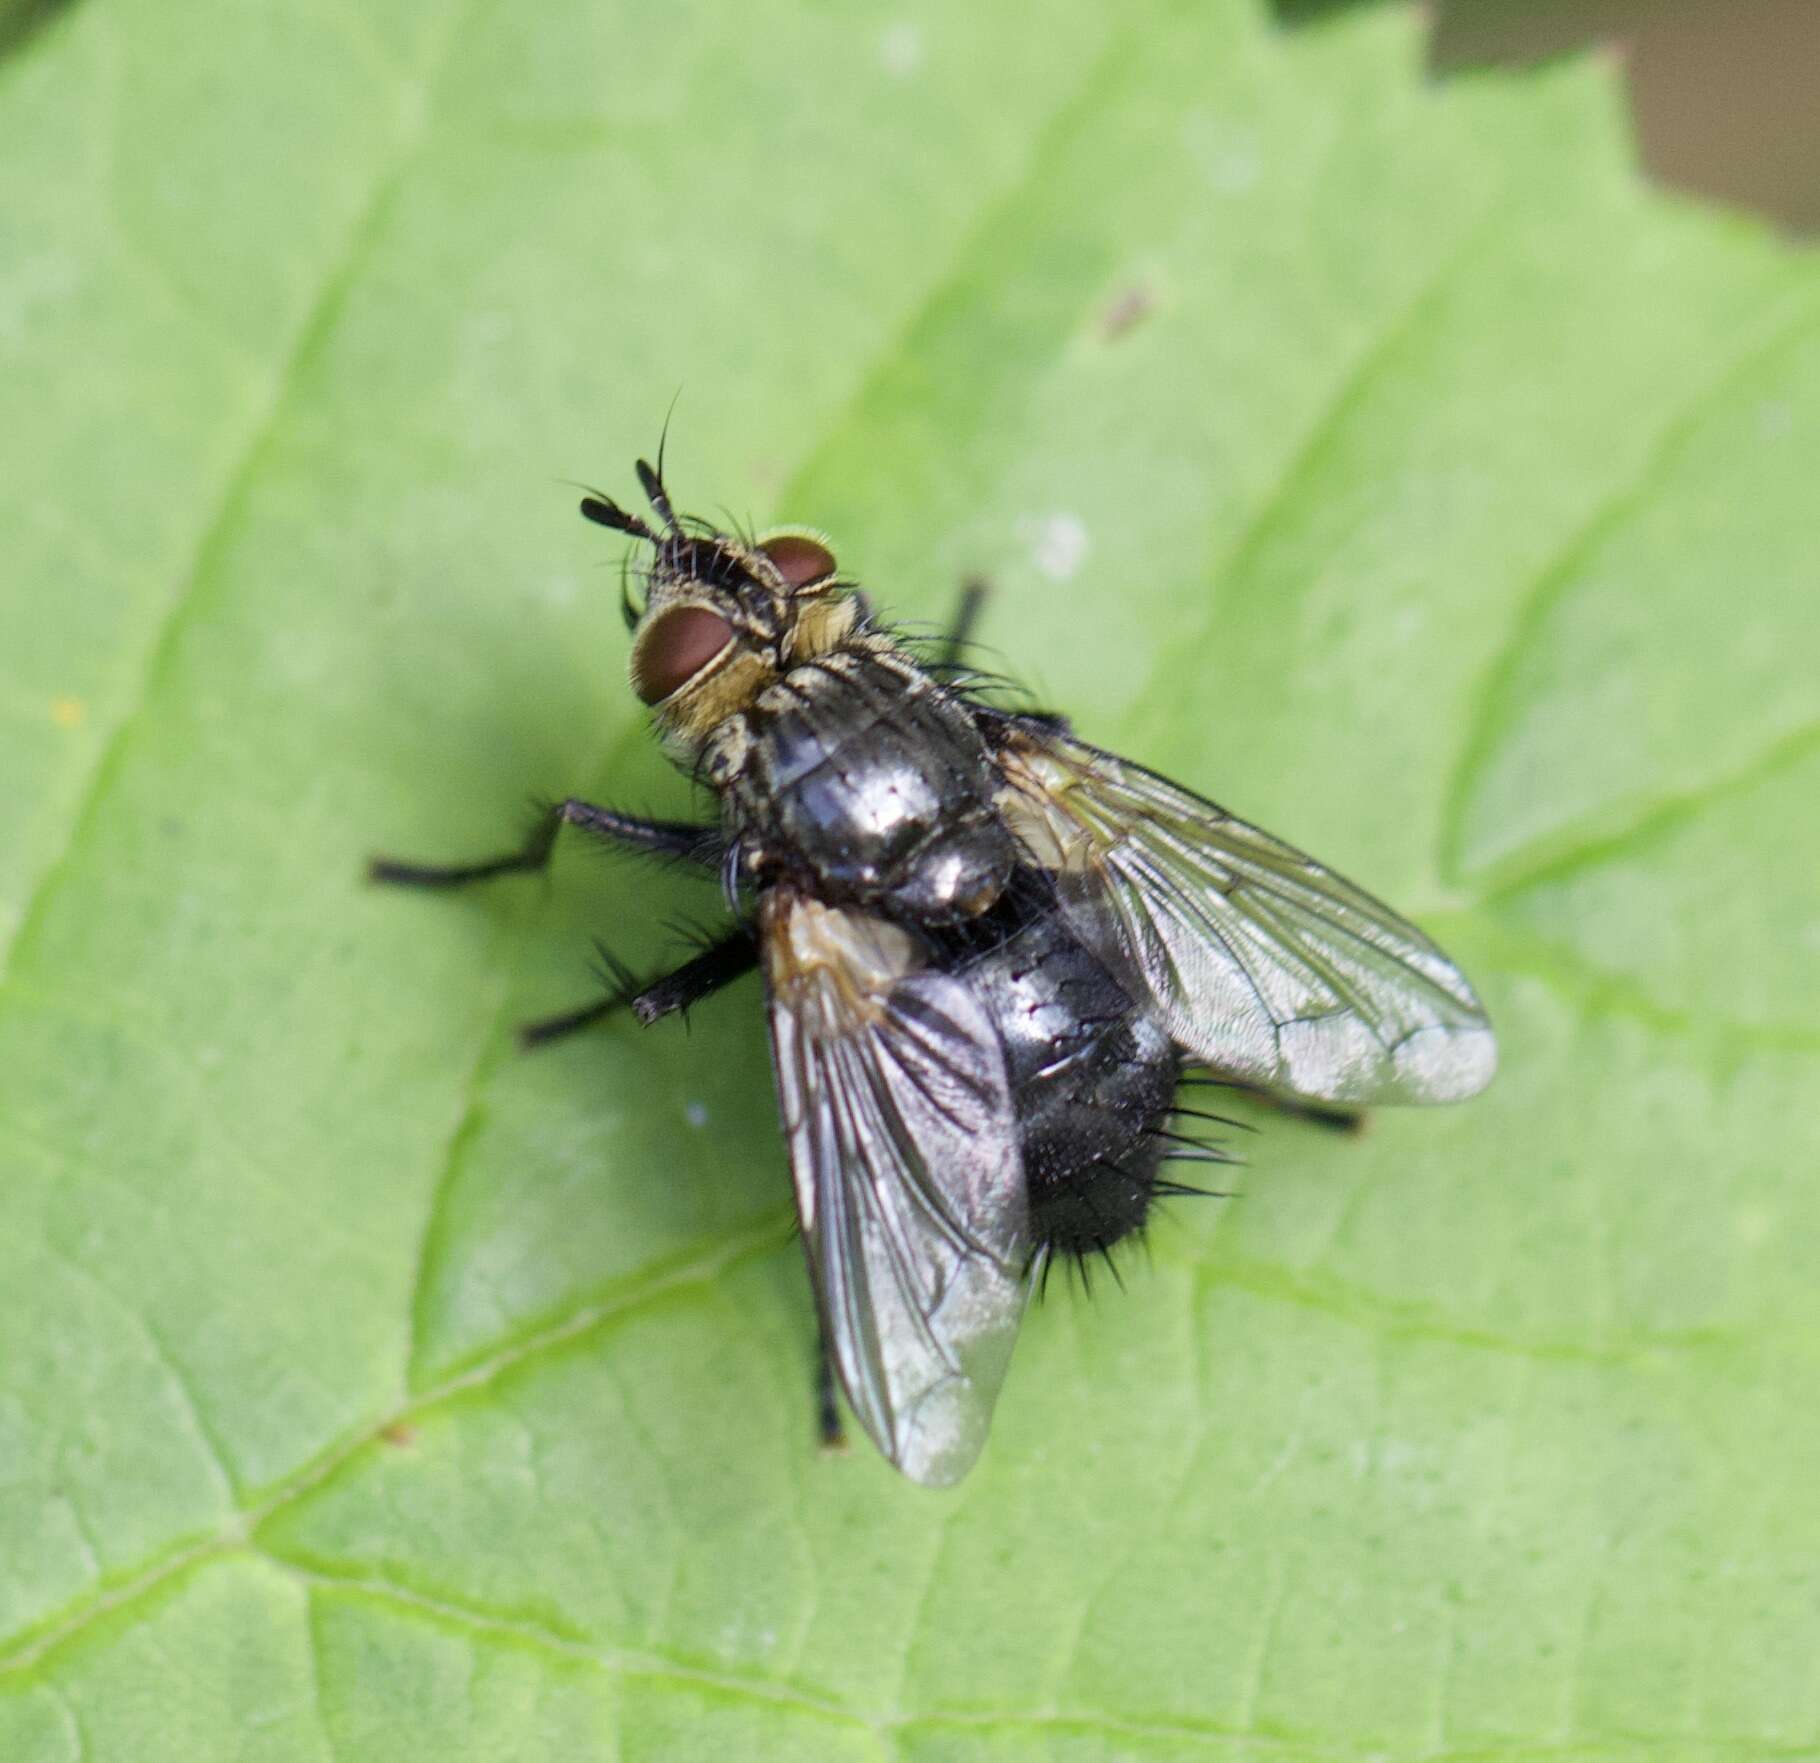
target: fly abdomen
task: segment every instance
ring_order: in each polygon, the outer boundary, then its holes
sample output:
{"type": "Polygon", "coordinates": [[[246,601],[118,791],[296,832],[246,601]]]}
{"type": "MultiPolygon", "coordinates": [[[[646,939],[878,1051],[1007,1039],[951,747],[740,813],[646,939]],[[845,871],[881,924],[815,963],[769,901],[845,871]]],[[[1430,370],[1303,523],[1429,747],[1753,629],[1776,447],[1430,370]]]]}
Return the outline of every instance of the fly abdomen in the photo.
{"type": "Polygon", "coordinates": [[[858,904],[913,923],[941,925],[976,916],[997,900],[1016,858],[1013,843],[995,808],[993,760],[970,717],[904,660],[890,653],[850,650],[794,669],[761,694],[745,717],[749,745],[730,797],[735,834],[762,866],[825,901],[858,904]]]}
{"type": "Polygon", "coordinates": [[[1022,1147],[1034,1238],[1048,1249],[1078,1257],[1102,1251],[1142,1226],[1151,1205],[1166,1143],[1155,1136],[1169,1118],[1180,1069],[1176,1049],[1152,1008],[1135,1000],[1093,954],[1073,936],[1057,908],[1047,904],[995,948],[966,965],[967,978],[988,1004],[1005,1049],[1022,1147]]]}

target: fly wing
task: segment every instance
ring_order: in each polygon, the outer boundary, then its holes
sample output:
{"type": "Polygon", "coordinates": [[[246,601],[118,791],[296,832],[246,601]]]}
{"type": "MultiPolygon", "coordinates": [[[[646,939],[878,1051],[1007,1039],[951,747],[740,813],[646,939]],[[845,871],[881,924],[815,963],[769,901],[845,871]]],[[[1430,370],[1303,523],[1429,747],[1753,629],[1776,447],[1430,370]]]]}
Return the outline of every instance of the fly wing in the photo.
{"type": "Polygon", "coordinates": [[[884,921],[773,892],[760,912],[774,1069],[800,1216],[826,1339],[846,1397],[883,1454],[915,1482],[944,1486],[962,1477],[982,1447],[1025,1304],[1030,1247],[1024,1174],[1002,1044],[985,1009],[961,979],[920,966],[908,935],[884,921]]]}
{"type": "Polygon", "coordinates": [[[1002,757],[1007,786],[1001,805],[1032,858],[1054,872],[1071,927],[1096,953],[1139,982],[1162,1010],[1173,1037],[1198,1059],[1245,1082],[1313,1099],[1356,1104],[1443,1102],[1473,1096],[1489,1082],[1496,1065],[1495,1043],[1484,1009],[1462,973],[1425,935],[1382,904],[1302,853],[1150,771],[1044,728],[1030,727],[1014,733],[1002,757]]]}

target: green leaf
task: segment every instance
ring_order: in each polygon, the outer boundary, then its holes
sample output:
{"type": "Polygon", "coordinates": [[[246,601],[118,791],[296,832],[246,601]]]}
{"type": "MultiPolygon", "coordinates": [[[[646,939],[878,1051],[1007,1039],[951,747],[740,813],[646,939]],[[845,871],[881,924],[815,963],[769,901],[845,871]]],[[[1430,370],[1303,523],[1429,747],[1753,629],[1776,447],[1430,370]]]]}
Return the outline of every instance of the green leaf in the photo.
{"type": "Polygon", "coordinates": [[[1820,1304],[1812,1272],[1820,1215],[1820,577],[1811,516],[1820,437],[1820,265],[1748,225],[1653,196],[1636,179],[1607,69],[1425,83],[1419,19],[1368,7],[1285,33],[1243,1],[999,7],[294,5],[79,0],[0,60],[0,720],[0,936],[0,1756],[13,1759],[1023,1758],[1794,1757],[1820,1748],[1820,1304]],[[1501,1027],[1503,1074],[1470,1106],[1376,1118],[1357,1139],[1268,1118],[1235,1201],[1171,1207],[1116,1292],[1053,1289],[1030,1319],[984,1464],[945,1496],[811,1446],[811,1319],[751,986],[650,1035],[626,1024],[522,1060],[510,1024],[585,997],[591,936],[643,968],[711,890],[565,849],[553,876],[451,899],[376,894],[357,879],[369,851],[477,854],[510,842],[534,792],[682,808],[624,686],[614,547],[574,517],[570,476],[624,490],[679,384],[669,475],[691,505],[818,523],[888,608],[936,621],[968,569],[995,581],[985,637],[1086,731],[1210,791],[1421,916],[1470,967],[1501,1027]]]}

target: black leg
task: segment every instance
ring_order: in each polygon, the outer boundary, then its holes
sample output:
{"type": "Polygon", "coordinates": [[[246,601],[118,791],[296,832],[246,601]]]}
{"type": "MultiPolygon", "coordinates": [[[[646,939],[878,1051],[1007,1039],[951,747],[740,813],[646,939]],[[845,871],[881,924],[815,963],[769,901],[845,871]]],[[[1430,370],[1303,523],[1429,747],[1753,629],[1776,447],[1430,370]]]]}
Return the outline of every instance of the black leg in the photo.
{"type": "Polygon", "coordinates": [[[1246,1094],[1289,1118],[1300,1119],[1340,1132],[1355,1133],[1362,1130],[1367,1118],[1366,1110],[1312,1102],[1284,1095],[1251,1084],[1209,1075],[1182,1078],[1184,1086],[1228,1089],[1246,1094]]]}
{"type": "Polygon", "coordinates": [[[936,663],[940,668],[957,668],[963,664],[964,656],[988,595],[988,586],[979,579],[970,579],[963,585],[955,613],[936,663]]]}
{"type": "Polygon", "coordinates": [[[839,1408],[836,1382],[825,1334],[818,1321],[817,1336],[817,1379],[816,1392],[818,1439],[822,1450],[829,1453],[845,1451],[846,1439],[839,1408]]]}
{"type": "Polygon", "coordinates": [[[1365,1110],[1315,1104],[1295,1099],[1264,1095],[1260,1098],[1290,1118],[1296,1118],[1342,1133],[1355,1134],[1363,1130],[1367,1117],[1365,1110]]]}
{"type": "Polygon", "coordinates": [[[370,861],[367,875],[375,882],[432,888],[454,887],[513,873],[540,871],[548,865],[558,830],[565,824],[577,826],[609,842],[616,842],[637,850],[717,866],[721,855],[719,830],[710,826],[645,819],[571,798],[544,809],[524,844],[518,850],[476,862],[443,866],[409,863],[381,857],[370,861]]]}
{"type": "Polygon", "coordinates": [[[642,1025],[648,1026],[673,1013],[690,1007],[757,966],[757,943],[750,928],[742,926],[674,971],[642,986],[604,948],[599,951],[611,989],[600,999],[570,1011],[521,1025],[518,1038],[525,1049],[535,1048],[587,1028],[627,1005],[642,1025]]]}
{"type": "Polygon", "coordinates": [[[587,1005],[562,1013],[520,1024],[517,1034],[520,1046],[529,1050],[566,1037],[589,1027],[621,1008],[630,1000],[624,995],[616,992],[607,994],[587,1005]]]}
{"type": "Polygon", "coordinates": [[[685,1010],[756,967],[758,959],[757,942],[751,928],[742,926],[669,974],[645,986],[630,1000],[633,1012],[643,1026],[650,1026],[673,1012],[685,1010]]]}

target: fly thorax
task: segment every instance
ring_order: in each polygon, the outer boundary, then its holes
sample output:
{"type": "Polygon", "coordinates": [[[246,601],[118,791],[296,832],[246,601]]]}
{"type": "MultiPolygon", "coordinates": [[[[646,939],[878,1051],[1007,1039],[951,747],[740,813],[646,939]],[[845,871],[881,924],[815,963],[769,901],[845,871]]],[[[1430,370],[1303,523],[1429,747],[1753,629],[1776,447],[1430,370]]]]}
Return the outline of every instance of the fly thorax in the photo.
{"type": "Polygon", "coordinates": [[[744,714],[735,714],[726,718],[714,729],[700,749],[694,766],[702,782],[718,792],[724,791],[738,780],[745,768],[751,751],[752,739],[749,721],[744,714]]]}

